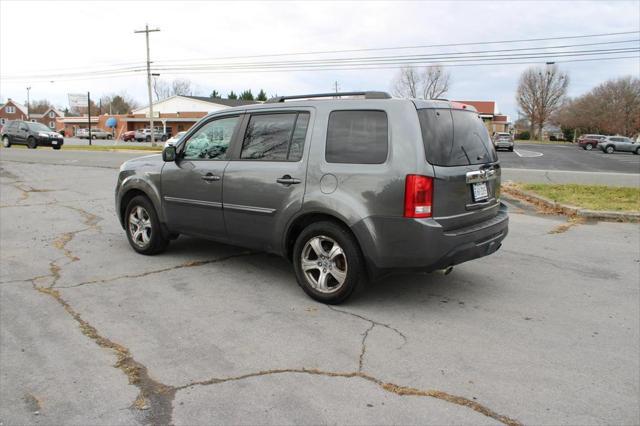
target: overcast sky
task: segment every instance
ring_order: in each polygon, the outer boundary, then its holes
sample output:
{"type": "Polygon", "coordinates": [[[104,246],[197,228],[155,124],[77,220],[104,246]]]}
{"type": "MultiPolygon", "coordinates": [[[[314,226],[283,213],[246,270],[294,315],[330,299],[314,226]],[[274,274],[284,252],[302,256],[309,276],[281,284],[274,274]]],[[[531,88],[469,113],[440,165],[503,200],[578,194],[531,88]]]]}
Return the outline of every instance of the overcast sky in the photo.
{"type": "MultiPolygon", "coordinates": [[[[151,60],[213,59],[223,57],[314,51],[388,47],[552,37],[640,30],[640,1],[568,2],[555,1],[541,2],[307,2],[203,2],[167,1],[56,2],[0,1],[0,102],[10,98],[23,102],[26,98],[26,87],[31,86],[31,99],[47,99],[62,107],[67,106],[67,94],[90,91],[93,99],[108,93],[126,92],[141,103],[146,102],[146,80],[144,74],[104,79],[36,81],[17,81],[6,78],[63,69],[67,72],[85,71],[145,61],[144,35],[133,33],[147,23],[162,30],[151,35],[151,60]]],[[[161,79],[188,78],[194,83],[196,94],[207,96],[213,88],[225,95],[231,90],[252,89],[255,95],[261,87],[269,94],[292,94],[331,91],[336,80],[341,90],[389,90],[396,70],[322,71],[163,75],[161,79]]],[[[448,99],[495,100],[502,112],[514,116],[517,110],[514,95],[519,75],[529,64],[449,68],[453,81],[448,99]]],[[[640,74],[640,58],[610,61],[564,63],[559,66],[570,74],[569,94],[575,96],[610,78],[640,74]]],[[[522,47],[522,45],[471,46],[423,49],[399,53],[432,53],[522,47]]],[[[359,55],[394,54],[398,51],[353,53],[359,55]]],[[[546,45],[563,44],[555,40],[525,45],[546,45]]],[[[582,43],[599,40],[581,39],[564,43],[582,43]]],[[[619,40],[639,37],[635,34],[615,38],[619,40]]]]}

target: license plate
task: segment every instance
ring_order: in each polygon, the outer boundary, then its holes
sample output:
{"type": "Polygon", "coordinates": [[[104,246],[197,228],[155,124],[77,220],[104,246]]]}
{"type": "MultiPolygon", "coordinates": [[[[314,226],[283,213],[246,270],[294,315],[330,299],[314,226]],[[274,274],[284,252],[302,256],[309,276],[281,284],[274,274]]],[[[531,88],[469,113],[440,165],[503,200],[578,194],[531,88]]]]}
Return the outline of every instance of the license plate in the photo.
{"type": "Polygon", "coordinates": [[[53,140],[52,143],[52,145],[57,145],[58,142],[55,140],[53,140]]]}
{"type": "Polygon", "coordinates": [[[488,199],[488,191],[486,182],[478,182],[480,183],[476,183],[472,184],[473,193],[473,197],[474,201],[482,201],[488,199]]]}

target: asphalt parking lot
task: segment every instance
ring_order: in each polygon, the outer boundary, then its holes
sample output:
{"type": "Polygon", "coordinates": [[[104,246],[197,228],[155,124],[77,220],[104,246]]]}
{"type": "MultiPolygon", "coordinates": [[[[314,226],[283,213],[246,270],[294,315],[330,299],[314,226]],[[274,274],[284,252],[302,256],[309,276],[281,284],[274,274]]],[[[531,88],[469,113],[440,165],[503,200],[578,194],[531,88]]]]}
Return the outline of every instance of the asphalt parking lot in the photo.
{"type": "Polygon", "coordinates": [[[639,423],[640,343],[640,230],[636,224],[604,223],[569,224],[563,217],[541,216],[518,206],[511,207],[510,234],[501,250],[492,256],[458,266],[448,275],[397,275],[372,284],[359,298],[335,308],[311,301],[296,284],[290,265],[278,257],[180,236],[162,256],[143,257],[132,252],[115,215],[113,193],[117,170],[102,163],[94,153],[60,154],[54,164],[38,151],[16,150],[10,162],[5,152],[0,159],[0,424],[179,424],[610,424],[631,425],[639,423]]]}

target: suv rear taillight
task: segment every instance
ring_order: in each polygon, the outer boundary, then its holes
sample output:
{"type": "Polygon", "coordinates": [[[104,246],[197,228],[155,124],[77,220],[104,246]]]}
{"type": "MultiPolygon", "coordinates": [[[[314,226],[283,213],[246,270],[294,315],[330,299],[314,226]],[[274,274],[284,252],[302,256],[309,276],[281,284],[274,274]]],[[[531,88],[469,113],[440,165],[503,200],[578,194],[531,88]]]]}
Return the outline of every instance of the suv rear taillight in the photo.
{"type": "Polygon", "coordinates": [[[407,175],[405,183],[404,217],[411,218],[424,218],[432,216],[433,184],[433,178],[419,175],[407,175]]]}

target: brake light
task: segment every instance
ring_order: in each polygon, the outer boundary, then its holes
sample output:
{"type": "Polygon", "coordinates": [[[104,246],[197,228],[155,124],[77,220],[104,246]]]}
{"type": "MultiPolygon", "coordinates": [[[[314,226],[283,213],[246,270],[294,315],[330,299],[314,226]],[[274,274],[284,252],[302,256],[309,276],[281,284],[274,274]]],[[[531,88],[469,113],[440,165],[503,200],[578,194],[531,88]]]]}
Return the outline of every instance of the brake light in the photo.
{"type": "Polygon", "coordinates": [[[419,175],[407,175],[405,183],[404,216],[410,218],[424,218],[432,216],[433,182],[433,178],[419,175]]]}

